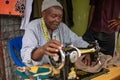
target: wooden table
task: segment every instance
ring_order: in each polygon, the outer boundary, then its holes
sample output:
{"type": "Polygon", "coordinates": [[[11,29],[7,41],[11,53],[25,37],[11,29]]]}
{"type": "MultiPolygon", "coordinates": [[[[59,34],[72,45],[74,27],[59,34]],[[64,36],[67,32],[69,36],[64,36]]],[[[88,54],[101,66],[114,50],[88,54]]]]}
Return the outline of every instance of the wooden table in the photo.
{"type": "Polygon", "coordinates": [[[111,70],[109,72],[104,74],[90,80],[120,80],[120,67],[113,67],[108,69],[111,70]]]}

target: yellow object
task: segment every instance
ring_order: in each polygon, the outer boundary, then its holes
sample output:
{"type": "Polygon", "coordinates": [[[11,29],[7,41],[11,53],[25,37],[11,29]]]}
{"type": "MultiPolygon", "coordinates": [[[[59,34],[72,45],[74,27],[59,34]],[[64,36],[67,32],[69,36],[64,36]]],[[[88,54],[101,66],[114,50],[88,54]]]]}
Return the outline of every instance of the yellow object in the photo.
{"type": "Polygon", "coordinates": [[[42,27],[44,34],[44,35],[46,39],[46,41],[49,41],[49,37],[47,31],[44,21],[44,20],[45,19],[41,18],[42,27]]]}
{"type": "Polygon", "coordinates": [[[49,64],[43,64],[45,65],[35,66],[30,67],[30,70],[28,70],[34,73],[37,73],[38,69],[41,68],[46,68],[50,69],[51,72],[52,68],[49,64]]]}
{"type": "Polygon", "coordinates": [[[96,49],[94,48],[90,48],[92,49],[79,49],[82,55],[83,54],[88,53],[92,53],[96,52],[96,49]]]}
{"type": "Polygon", "coordinates": [[[39,66],[32,66],[29,71],[35,73],[37,73],[39,66]]]}
{"type": "Polygon", "coordinates": [[[57,69],[53,68],[52,73],[52,75],[59,75],[60,73],[60,69],[57,69]]]}
{"type": "Polygon", "coordinates": [[[76,77],[76,73],[73,67],[72,66],[71,71],[68,75],[68,79],[75,79],[76,77]]]}
{"type": "Polygon", "coordinates": [[[31,80],[29,79],[23,79],[26,80],[31,80]]]}
{"type": "MultiPolygon", "coordinates": [[[[52,66],[48,64],[44,64],[44,65],[37,66],[27,67],[17,67],[17,70],[21,72],[26,72],[24,71],[28,70],[33,73],[37,73],[38,74],[32,75],[35,77],[41,75],[46,75],[50,74],[55,75],[59,75],[60,74],[60,70],[58,69],[53,68],[52,66]],[[37,70],[41,68],[48,68],[49,70],[49,72],[39,73],[36,72],[39,71],[37,70]]],[[[30,79],[26,79],[24,80],[28,80],[30,79]]]]}

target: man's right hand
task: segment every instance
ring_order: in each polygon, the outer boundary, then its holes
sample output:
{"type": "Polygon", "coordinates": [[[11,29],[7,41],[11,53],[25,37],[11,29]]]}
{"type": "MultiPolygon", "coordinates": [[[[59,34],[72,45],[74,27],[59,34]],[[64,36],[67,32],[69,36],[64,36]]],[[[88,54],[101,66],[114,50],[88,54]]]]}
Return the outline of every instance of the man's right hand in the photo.
{"type": "Polygon", "coordinates": [[[32,52],[31,58],[36,61],[40,60],[43,56],[44,55],[52,56],[56,56],[58,52],[62,49],[63,46],[59,41],[55,40],[49,40],[47,43],[40,47],[39,47],[32,52]]]}
{"type": "Polygon", "coordinates": [[[49,41],[44,45],[41,47],[43,49],[43,53],[49,56],[54,56],[61,50],[63,46],[59,41],[55,40],[51,40],[49,41]]]}

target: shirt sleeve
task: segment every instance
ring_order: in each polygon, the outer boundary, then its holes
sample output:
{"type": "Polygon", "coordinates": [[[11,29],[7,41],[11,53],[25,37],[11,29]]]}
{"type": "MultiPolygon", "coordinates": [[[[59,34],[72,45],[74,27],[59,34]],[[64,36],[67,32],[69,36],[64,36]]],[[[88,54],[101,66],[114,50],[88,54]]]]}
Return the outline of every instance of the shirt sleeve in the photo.
{"type": "MultiPolygon", "coordinates": [[[[36,38],[37,34],[36,36],[37,32],[36,33],[37,29],[35,27],[36,25],[31,24],[27,25],[30,26],[26,28],[25,33],[23,37],[22,42],[21,56],[23,63],[25,63],[26,66],[40,65],[41,65],[45,62],[47,62],[47,57],[42,56],[44,57],[39,61],[35,61],[31,59],[31,55],[33,50],[38,47],[40,47],[39,43],[38,45],[39,42],[37,36],[36,38]]],[[[34,24],[36,24],[35,22],[34,24]]]]}
{"type": "Polygon", "coordinates": [[[81,47],[84,48],[88,46],[90,44],[88,43],[87,42],[83,40],[81,36],[79,36],[71,30],[65,25],[64,26],[63,32],[64,30],[63,34],[64,33],[63,39],[64,37],[64,43],[69,43],[67,44],[71,43],[75,46],[77,47],[81,47]]]}

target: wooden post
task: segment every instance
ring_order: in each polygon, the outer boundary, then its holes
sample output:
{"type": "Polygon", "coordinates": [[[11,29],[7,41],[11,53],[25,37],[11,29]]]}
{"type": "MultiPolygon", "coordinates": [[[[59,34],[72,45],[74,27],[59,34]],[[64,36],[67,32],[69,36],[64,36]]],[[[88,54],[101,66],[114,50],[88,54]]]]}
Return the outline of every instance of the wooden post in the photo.
{"type": "MultiPolygon", "coordinates": [[[[5,72],[5,68],[3,55],[2,50],[2,38],[1,34],[2,36],[1,31],[1,27],[0,28],[0,76],[2,80],[6,80],[5,72]]],[[[1,23],[0,21],[0,27],[1,25],[1,23]]]]}

